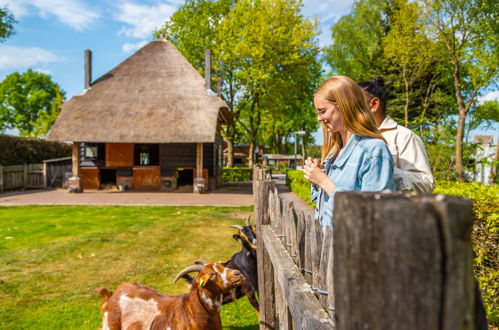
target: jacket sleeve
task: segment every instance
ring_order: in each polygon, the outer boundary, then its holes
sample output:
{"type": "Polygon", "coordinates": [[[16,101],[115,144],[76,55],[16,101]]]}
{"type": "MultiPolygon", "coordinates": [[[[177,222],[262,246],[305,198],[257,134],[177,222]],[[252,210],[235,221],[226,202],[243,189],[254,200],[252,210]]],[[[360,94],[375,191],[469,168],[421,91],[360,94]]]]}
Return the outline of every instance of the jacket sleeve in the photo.
{"type": "Polygon", "coordinates": [[[435,183],[431,171],[425,147],[423,142],[417,135],[403,132],[405,134],[399,134],[397,137],[398,160],[399,168],[395,168],[394,175],[395,184],[398,190],[408,190],[420,193],[430,193],[433,191],[435,183]]]}

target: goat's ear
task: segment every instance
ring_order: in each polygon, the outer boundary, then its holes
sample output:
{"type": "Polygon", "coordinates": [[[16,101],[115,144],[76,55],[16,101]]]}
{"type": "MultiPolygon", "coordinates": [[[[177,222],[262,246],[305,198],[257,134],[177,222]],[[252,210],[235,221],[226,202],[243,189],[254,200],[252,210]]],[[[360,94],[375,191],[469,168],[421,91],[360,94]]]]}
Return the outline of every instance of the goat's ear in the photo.
{"type": "Polygon", "coordinates": [[[202,274],[197,282],[200,287],[204,287],[209,280],[209,275],[202,274]]]}

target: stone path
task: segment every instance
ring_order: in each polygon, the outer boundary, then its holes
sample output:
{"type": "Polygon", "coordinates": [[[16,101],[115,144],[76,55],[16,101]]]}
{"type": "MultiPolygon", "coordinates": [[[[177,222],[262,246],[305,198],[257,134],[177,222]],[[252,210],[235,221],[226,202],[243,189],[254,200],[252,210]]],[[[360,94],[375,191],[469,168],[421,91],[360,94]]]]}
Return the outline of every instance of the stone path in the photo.
{"type": "Polygon", "coordinates": [[[37,205],[128,205],[141,206],[145,205],[164,206],[168,205],[175,206],[250,206],[254,204],[251,182],[238,185],[228,185],[214,191],[201,194],[187,193],[175,193],[151,191],[124,191],[126,192],[114,191],[88,190],[80,194],[69,193],[65,190],[61,189],[47,190],[30,190],[15,192],[11,192],[0,194],[0,206],[37,205]]]}

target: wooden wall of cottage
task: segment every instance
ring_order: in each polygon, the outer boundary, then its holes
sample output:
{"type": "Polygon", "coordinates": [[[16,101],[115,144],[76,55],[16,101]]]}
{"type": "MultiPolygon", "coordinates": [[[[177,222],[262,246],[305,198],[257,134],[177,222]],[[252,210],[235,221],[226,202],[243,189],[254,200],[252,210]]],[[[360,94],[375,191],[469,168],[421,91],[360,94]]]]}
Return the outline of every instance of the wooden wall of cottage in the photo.
{"type": "MultiPolygon", "coordinates": [[[[196,143],[135,144],[123,143],[80,143],[80,176],[83,181],[83,189],[102,189],[106,184],[105,180],[112,182],[108,185],[117,187],[138,190],[142,189],[172,191],[176,190],[179,184],[187,185],[192,184],[191,180],[196,177],[196,168],[198,153],[196,143]],[[158,151],[157,159],[149,159],[152,164],[142,166],[138,160],[139,154],[136,149],[146,145],[154,146],[158,151]]],[[[218,134],[215,143],[203,143],[202,154],[203,162],[203,176],[205,180],[205,189],[215,189],[221,182],[221,178],[223,154],[223,140],[218,134]]]]}

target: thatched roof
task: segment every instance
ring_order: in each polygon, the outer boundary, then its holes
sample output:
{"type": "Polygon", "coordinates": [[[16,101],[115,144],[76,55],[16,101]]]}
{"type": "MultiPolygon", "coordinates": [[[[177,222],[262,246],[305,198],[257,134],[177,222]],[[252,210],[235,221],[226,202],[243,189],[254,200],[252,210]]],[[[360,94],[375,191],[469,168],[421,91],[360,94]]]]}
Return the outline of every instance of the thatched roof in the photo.
{"type": "Polygon", "coordinates": [[[61,112],[48,136],[48,140],[89,142],[165,143],[196,142],[214,142],[218,118],[230,120],[231,115],[226,104],[221,98],[208,94],[204,85],[204,79],[173,45],[168,41],[163,39],[151,42],[97,80],[81,95],[75,96],[63,104],[61,112]]]}

